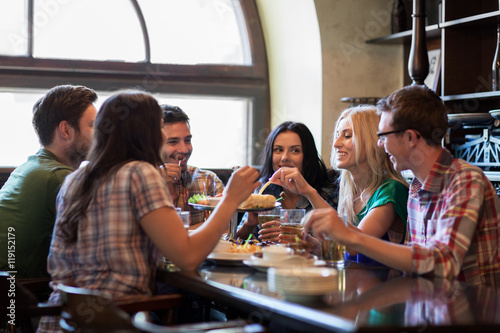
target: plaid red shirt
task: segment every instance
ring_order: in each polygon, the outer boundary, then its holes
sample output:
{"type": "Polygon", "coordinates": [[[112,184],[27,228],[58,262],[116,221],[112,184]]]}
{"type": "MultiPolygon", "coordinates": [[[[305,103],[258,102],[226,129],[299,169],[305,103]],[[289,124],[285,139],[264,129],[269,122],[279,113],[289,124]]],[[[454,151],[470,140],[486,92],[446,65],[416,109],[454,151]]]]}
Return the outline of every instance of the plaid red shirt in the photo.
{"type": "Polygon", "coordinates": [[[494,273],[500,273],[500,256],[499,252],[500,240],[500,201],[493,186],[480,169],[462,160],[453,158],[449,151],[443,149],[441,156],[434,165],[423,185],[415,177],[411,185],[408,204],[408,242],[412,247],[412,272],[420,274],[430,273],[442,277],[455,278],[475,284],[488,284],[495,280],[494,273]]]}
{"type": "Polygon", "coordinates": [[[197,168],[198,167],[188,166],[186,171],[181,173],[181,180],[176,185],[176,192],[173,196],[176,207],[180,207],[184,211],[190,211],[191,225],[193,225],[204,222],[208,217],[210,213],[209,211],[198,210],[188,205],[189,198],[196,194],[203,194],[207,193],[208,196],[214,196],[222,193],[224,189],[224,185],[223,183],[214,172],[197,168]]]}

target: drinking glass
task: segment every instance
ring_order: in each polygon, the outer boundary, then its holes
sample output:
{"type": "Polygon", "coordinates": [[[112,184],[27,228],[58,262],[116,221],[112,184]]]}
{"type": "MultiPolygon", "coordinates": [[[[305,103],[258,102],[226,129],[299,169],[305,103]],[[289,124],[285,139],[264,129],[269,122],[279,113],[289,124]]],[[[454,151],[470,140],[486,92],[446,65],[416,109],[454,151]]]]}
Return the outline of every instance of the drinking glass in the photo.
{"type": "Polygon", "coordinates": [[[258,212],[258,221],[260,229],[264,228],[262,225],[267,222],[274,221],[280,221],[280,208],[278,207],[270,210],[258,212]]]}
{"type": "MultiPolygon", "coordinates": [[[[346,262],[345,261],[345,253],[346,249],[345,246],[337,242],[329,237],[325,237],[322,241],[322,258],[326,263],[327,265],[331,266],[340,267],[344,267],[346,262]]],[[[345,225],[347,224],[347,217],[345,214],[341,217],[345,225]]]]}
{"type": "Polygon", "coordinates": [[[190,226],[190,212],[188,211],[181,211],[177,213],[181,219],[186,230],[188,230],[190,226]]]}
{"type": "Polygon", "coordinates": [[[301,219],[305,216],[305,209],[281,209],[280,213],[281,233],[281,243],[298,243],[302,236],[303,227],[301,223],[301,219]]]}
{"type": "MultiPolygon", "coordinates": [[[[188,211],[181,211],[181,209],[180,208],[176,208],[177,215],[180,217],[187,232],[190,225],[190,212],[188,211]]],[[[174,272],[179,270],[178,268],[171,260],[164,256],[163,258],[164,268],[168,271],[174,272]]]]}

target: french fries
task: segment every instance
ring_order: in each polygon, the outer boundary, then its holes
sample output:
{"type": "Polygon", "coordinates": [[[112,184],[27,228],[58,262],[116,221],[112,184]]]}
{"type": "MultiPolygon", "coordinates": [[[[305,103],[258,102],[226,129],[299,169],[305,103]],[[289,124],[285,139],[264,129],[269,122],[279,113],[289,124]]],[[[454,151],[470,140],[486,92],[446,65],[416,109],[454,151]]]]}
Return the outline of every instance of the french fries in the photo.
{"type": "Polygon", "coordinates": [[[229,252],[232,253],[253,253],[261,250],[261,248],[259,245],[251,244],[249,243],[245,245],[241,245],[233,243],[231,247],[229,252]]]}

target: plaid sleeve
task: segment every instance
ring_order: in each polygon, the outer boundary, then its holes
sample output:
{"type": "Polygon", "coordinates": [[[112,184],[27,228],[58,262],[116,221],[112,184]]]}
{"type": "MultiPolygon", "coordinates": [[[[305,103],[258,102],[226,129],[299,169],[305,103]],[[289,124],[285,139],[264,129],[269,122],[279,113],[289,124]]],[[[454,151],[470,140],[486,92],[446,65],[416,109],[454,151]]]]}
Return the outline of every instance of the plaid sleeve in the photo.
{"type": "Polygon", "coordinates": [[[132,169],[130,174],[131,180],[131,204],[133,205],[134,213],[137,219],[138,220],[151,211],[164,207],[174,207],[171,196],[164,180],[158,171],[150,164],[144,162],[138,164],[132,169]]]}
{"type": "Polygon", "coordinates": [[[425,232],[426,243],[412,244],[413,271],[420,274],[431,272],[438,276],[447,277],[458,277],[465,257],[468,251],[479,221],[479,216],[484,200],[485,185],[479,172],[469,171],[464,171],[453,175],[454,179],[439,197],[432,200],[426,208],[428,213],[424,217],[425,232]]]}

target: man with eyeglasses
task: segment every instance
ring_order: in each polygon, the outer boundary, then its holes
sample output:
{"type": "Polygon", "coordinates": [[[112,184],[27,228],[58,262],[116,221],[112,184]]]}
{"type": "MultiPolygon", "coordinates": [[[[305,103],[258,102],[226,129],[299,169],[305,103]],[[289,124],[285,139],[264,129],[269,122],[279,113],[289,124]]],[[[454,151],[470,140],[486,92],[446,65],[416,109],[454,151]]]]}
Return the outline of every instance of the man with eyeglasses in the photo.
{"type": "Polygon", "coordinates": [[[450,152],[442,147],[442,141],[448,126],[446,108],[440,98],[431,90],[424,86],[412,85],[398,90],[379,102],[377,106],[381,116],[378,135],[379,143],[389,155],[396,171],[410,170],[415,174],[409,190],[408,209],[408,228],[405,245],[391,243],[363,234],[354,232],[344,226],[338,216],[327,209],[315,211],[305,226],[306,231],[310,228],[318,235],[325,233],[340,242],[384,264],[406,272],[458,279],[475,284],[487,284],[500,286],[500,201],[493,186],[481,170],[463,160],[453,158],[450,152]]]}

